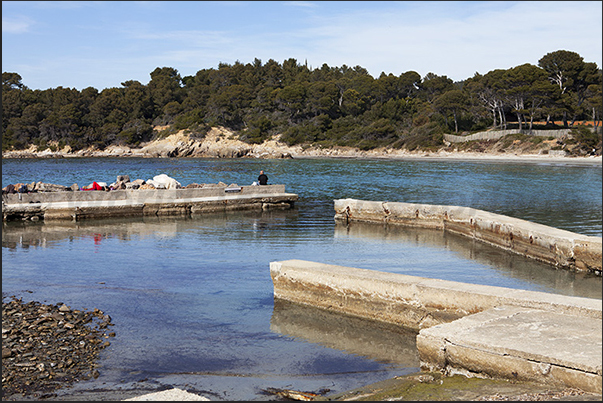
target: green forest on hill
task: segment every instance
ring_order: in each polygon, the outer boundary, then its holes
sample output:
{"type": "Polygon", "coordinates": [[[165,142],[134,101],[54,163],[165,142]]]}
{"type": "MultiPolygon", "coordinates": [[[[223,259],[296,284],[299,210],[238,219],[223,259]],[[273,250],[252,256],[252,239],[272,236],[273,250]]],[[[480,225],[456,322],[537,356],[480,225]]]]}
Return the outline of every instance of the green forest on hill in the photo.
{"type": "MultiPolygon", "coordinates": [[[[281,64],[271,59],[265,63],[256,58],[252,63],[219,64],[218,68],[199,70],[195,75],[182,77],[174,67],[156,67],[147,86],[135,80],[124,81],[121,87],[98,90],[92,87],[81,90],[60,87],[43,90],[28,89],[17,72],[2,72],[2,151],[27,149],[32,143],[40,150],[70,146],[73,151],[93,146],[101,150],[110,145],[136,146],[183,129],[194,138],[203,138],[210,128],[221,126],[232,130],[246,143],[260,143],[279,133],[287,145],[353,146],[365,150],[386,146],[409,149],[437,147],[443,143],[443,133],[464,134],[495,128],[548,129],[573,126],[575,122],[588,121],[599,128],[602,114],[602,72],[595,62],[586,62],[575,52],[559,50],[544,55],[536,66],[528,63],[507,69],[497,69],[459,82],[430,73],[422,77],[412,70],[398,76],[383,73],[376,80],[363,67],[331,67],[326,64],[313,70],[291,58],[281,64]],[[154,130],[155,126],[169,127],[165,130],[154,130]]],[[[600,143],[600,135],[594,134],[592,141],[600,143]]]]}

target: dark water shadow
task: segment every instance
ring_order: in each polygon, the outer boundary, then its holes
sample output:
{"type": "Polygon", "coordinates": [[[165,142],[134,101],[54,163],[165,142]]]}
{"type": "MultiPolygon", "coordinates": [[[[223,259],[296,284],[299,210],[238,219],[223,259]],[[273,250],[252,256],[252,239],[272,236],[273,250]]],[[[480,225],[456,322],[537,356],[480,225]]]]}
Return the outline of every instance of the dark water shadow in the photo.
{"type": "Polygon", "coordinates": [[[282,299],[275,299],[273,312],[270,324],[270,330],[276,333],[318,344],[330,348],[371,359],[382,363],[397,364],[418,370],[419,362],[416,340],[417,333],[401,327],[327,311],[322,309],[290,302],[282,299]]]}

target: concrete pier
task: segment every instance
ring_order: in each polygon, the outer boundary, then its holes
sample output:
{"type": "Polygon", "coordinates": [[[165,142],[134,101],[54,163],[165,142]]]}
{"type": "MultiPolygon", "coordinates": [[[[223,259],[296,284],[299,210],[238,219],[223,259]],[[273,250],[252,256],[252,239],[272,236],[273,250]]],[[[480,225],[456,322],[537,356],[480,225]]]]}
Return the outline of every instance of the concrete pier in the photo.
{"type": "Polygon", "coordinates": [[[425,228],[439,229],[466,236],[521,255],[559,267],[581,271],[588,271],[601,274],[602,266],[602,238],[583,235],[515,218],[466,207],[422,204],[356,200],[354,199],[340,199],[334,201],[335,220],[347,222],[352,221],[376,222],[425,228]]]}
{"type": "Polygon", "coordinates": [[[600,319],[511,306],[500,306],[450,323],[422,330],[416,338],[422,369],[441,371],[448,375],[461,374],[472,376],[510,379],[579,388],[584,391],[601,394],[602,388],[602,323],[600,319]]]}
{"type": "Polygon", "coordinates": [[[450,322],[468,315],[481,312],[499,306],[507,305],[591,318],[602,320],[602,303],[600,299],[585,298],[508,288],[473,284],[333,265],[301,260],[288,260],[270,263],[270,273],[273,281],[275,297],[297,303],[305,304],[368,319],[376,320],[418,330],[450,322]]]}
{"type": "Polygon", "coordinates": [[[279,299],[363,318],[401,326],[418,331],[417,344],[422,368],[441,371],[450,374],[460,373],[471,376],[524,380],[579,388],[588,392],[601,393],[602,323],[602,300],[433,279],[297,260],[270,262],[270,273],[273,281],[275,302],[279,299]]]}
{"type": "Polygon", "coordinates": [[[236,210],[288,209],[293,207],[298,195],[285,192],[285,185],[266,185],[264,186],[235,186],[227,187],[221,186],[187,189],[124,190],[98,191],[72,191],[25,193],[3,195],[3,221],[18,220],[78,220],[94,218],[150,216],[187,215],[221,211],[236,210]]]}

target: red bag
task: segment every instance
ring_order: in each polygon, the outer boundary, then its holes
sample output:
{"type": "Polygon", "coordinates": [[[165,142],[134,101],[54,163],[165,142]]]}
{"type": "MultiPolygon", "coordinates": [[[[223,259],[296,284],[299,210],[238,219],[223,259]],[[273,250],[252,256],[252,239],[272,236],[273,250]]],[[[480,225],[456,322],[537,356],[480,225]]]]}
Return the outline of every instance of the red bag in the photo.
{"type": "Polygon", "coordinates": [[[94,181],[89,189],[83,188],[81,189],[84,190],[103,190],[103,188],[95,181],[94,181]]]}

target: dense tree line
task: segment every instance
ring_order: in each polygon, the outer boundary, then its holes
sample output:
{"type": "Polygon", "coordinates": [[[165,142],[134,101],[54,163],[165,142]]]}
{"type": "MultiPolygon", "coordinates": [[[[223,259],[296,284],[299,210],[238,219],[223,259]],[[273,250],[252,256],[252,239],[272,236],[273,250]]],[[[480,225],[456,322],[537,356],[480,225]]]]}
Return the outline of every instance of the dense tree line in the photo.
{"type": "Polygon", "coordinates": [[[252,63],[219,64],[218,69],[201,69],[193,76],[181,77],[176,68],[160,67],[151,72],[148,86],[133,80],[123,82],[122,87],[99,90],[89,87],[81,90],[60,87],[44,90],[31,90],[24,85],[18,72],[2,72],[2,150],[27,148],[31,143],[43,149],[52,144],[61,148],[66,145],[76,150],[92,146],[102,149],[113,144],[136,146],[155,137],[184,129],[201,139],[211,127],[224,126],[236,132],[243,141],[259,144],[275,134],[281,134],[281,140],[289,144],[310,144],[326,146],[351,145],[366,149],[387,145],[412,149],[419,145],[428,147],[441,144],[444,133],[474,132],[491,128],[532,128],[535,121],[546,121],[546,128],[555,127],[554,122],[562,121],[564,127],[570,127],[578,120],[592,120],[599,127],[602,111],[602,71],[595,63],[586,62],[575,52],[561,50],[543,55],[537,66],[525,64],[505,70],[495,70],[458,82],[429,72],[424,78],[412,70],[398,76],[383,73],[376,80],[363,67],[331,67],[326,64],[314,69],[291,58],[281,64],[271,59],[265,63],[256,58],[252,63]],[[154,126],[169,126],[169,130],[155,131],[154,126]]]}

